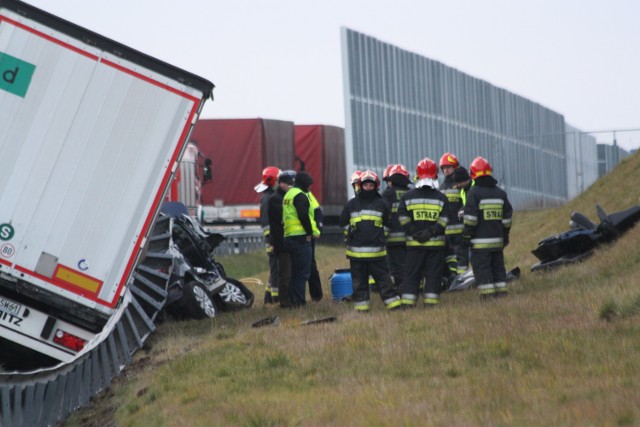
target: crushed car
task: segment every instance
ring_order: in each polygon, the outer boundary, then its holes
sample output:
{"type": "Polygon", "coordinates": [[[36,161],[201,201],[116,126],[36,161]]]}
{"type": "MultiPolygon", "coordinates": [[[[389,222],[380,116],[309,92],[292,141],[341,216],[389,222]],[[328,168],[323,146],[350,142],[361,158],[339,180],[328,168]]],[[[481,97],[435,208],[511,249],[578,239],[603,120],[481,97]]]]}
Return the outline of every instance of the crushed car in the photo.
{"type": "Polygon", "coordinates": [[[596,205],[596,211],[600,223],[596,224],[583,214],[574,210],[570,216],[570,229],[562,233],[547,237],[539,241],[537,248],[531,252],[540,260],[531,267],[531,271],[547,270],[581,261],[591,256],[599,245],[613,242],[630,229],[640,220],[640,205],[635,205],[625,210],[607,214],[600,205],[596,205]]]}
{"type": "Polygon", "coordinates": [[[254,294],[242,282],[227,276],[223,266],[214,258],[214,250],[225,238],[222,234],[209,232],[190,216],[184,204],[177,202],[164,202],[160,215],[171,217],[171,241],[168,251],[173,264],[168,287],[168,295],[164,311],[177,318],[192,319],[214,318],[219,312],[234,311],[249,308],[254,304],[254,294]]]}

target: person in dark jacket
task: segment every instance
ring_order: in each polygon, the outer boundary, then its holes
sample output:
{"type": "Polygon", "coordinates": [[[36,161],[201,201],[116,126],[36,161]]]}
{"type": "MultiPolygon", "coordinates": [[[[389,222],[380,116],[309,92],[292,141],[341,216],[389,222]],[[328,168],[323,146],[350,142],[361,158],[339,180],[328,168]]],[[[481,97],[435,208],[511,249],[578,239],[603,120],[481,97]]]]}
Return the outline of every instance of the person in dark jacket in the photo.
{"type": "Polygon", "coordinates": [[[386,233],[391,225],[390,216],[390,210],[382,199],[378,191],[380,183],[378,176],[372,170],[367,170],[360,175],[360,190],[357,195],[348,201],[341,213],[339,223],[346,235],[347,257],[350,261],[350,266],[352,279],[354,308],[360,312],[368,312],[370,308],[370,297],[369,276],[373,277],[378,288],[385,307],[389,310],[401,308],[400,299],[393,287],[386,258],[386,233]]]}
{"type": "Polygon", "coordinates": [[[275,288],[278,278],[277,261],[272,249],[269,236],[270,232],[269,223],[267,212],[268,201],[275,192],[275,187],[277,178],[281,170],[274,166],[270,166],[262,170],[262,177],[261,182],[254,187],[254,191],[261,194],[260,203],[260,221],[263,232],[263,236],[265,240],[265,246],[269,261],[270,274],[264,296],[264,304],[271,304],[278,301],[278,289],[275,288]]]}
{"type": "Polygon", "coordinates": [[[388,185],[386,189],[382,192],[382,197],[389,208],[391,212],[391,228],[387,240],[387,257],[396,292],[398,292],[403,281],[405,273],[406,261],[406,237],[405,232],[399,221],[398,210],[400,200],[407,191],[409,191],[410,177],[408,170],[401,164],[394,164],[388,171],[387,181],[388,185]]]}
{"type": "Polygon", "coordinates": [[[313,221],[312,225],[313,231],[313,238],[311,242],[312,253],[311,262],[310,274],[308,282],[311,300],[316,302],[322,300],[323,296],[322,284],[315,256],[315,250],[316,242],[320,235],[323,227],[323,212],[318,201],[310,190],[308,193],[311,208],[313,211],[313,221]]]}
{"type": "Polygon", "coordinates": [[[445,249],[445,230],[448,223],[448,200],[446,196],[437,190],[438,186],[437,176],[438,172],[437,164],[429,158],[425,158],[418,163],[416,170],[417,180],[415,184],[415,188],[407,192],[400,201],[398,212],[400,222],[404,228],[407,236],[407,261],[406,274],[400,290],[402,304],[408,308],[415,307],[418,296],[420,281],[425,277],[424,303],[425,307],[435,307],[439,302],[439,298],[442,288],[442,278],[444,269],[445,249]]]}
{"type": "Polygon", "coordinates": [[[291,265],[290,260],[290,255],[284,247],[283,205],[283,200],[286,193],[294,184],[296,172],[292,170],[285,170],[279,174],[277,182],[277,188],[274,194],[270,197],[267,208],[270,231],[270,242],[277,261],[277,280],[272,287],[272,293],[275,288],[279,296],[279,304],[281,308],[287,308],[291,307],[289,285],[291,265]]]}
{"type": "Polygon", "coordinates": [[[448,198],[450,208],[448,214],[449,218],[449,222],[445,231],[447,243],[447,250],[445,260],[447,268],[445,274],[448,282],[451,283],[457,275],[462,272],[458,270],[459,258],[459,254],[461,253],[463,225],[462,218],[458,216],[458,212],[462,209],[462,201],[460,189],[455,186],[454,175],[455,168],[459,168],[459,160],[453,153],[445,153],[441,158],[439,164],[440,169],[443,173],[444,179],[439,189],[448,198]]]}
{"type": "MultiPolygon", "coordinates": [[[[457,213],[456,214],[457,220],[463,224],[464,207],[466,203],[466,196],[471,186],[471,178],[466,168],[462,167],[457,167],[452,174],[453,182],[453,188],[457,189],[460,193],[460,205],[457,213]]],[[[459,244],[454,247],[455,252],[457,259],[457,271],[459,275],[463,274],[469,269],[469,247],[462,242],[462,234],[460,234],[459,244]]]]}
{"type": "Polygon", "coordinates": [[[497,186],[497,182],[492,175],[493,170],[488,161],[482,157],[478,157],[470,164],[470,177],[475,181],[475,185],[470,189],[466,197],[466,204],[464,210],[464,225],[463,242],[471,248],[471,263],[481,299],[486,299],[494,296],[498,297],[507,295],[506,273],[503,250],[508,245],[513,211],[505,191],[497,186]]]}
{"type": "Polygon", "coordinates": [[[283,199],[284,246],[291,256],[291,275],[289,285],[290,298],[292,307],[306,306],[306,284],[310,276],[312,257],[311,241],[314,237],[313,212],[308,194],[309,188],[314,181],[308,173],[301,171],[295,175],[295,186],[286,193],[283,199]]]}

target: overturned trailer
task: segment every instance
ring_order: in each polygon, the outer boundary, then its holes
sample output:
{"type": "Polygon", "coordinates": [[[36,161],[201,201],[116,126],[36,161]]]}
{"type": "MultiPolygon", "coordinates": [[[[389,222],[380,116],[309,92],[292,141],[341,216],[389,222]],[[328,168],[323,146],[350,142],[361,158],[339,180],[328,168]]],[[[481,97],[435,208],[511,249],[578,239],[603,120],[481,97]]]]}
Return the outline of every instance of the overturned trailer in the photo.
{"type": "Polygon", "coordinates": [[[17,354],[40,355],[37,373],[1,372],[0,425],[52,425],[109,383],[153,329],[153,319],[164,303],[170,260],[155,253],[168,247],[166,221],[155,221],[159,207],[205,100],[211,97],[213,83],[17,0],[0,0],[0,138],[0,363],[7,369],[7,359],[17,354]]]}

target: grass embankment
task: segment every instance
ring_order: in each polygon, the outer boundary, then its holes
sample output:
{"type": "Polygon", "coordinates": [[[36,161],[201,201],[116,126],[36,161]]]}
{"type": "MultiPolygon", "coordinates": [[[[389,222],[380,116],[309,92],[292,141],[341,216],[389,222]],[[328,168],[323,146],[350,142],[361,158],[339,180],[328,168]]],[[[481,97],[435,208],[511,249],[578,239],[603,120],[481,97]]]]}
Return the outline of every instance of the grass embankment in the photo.
{"type": "MultiPolygon", "coordinates": [[[[602,249],[584,263],[548,272],[528,272],[535,259],[530,252],[541,238],[567,229],[570,211],[579,210],[595,220],[595,202],[610,212],[638,203],[638,190],[627,178],[640,167],[640,158],[636,154],[580,197],[560,209],[516,213],[511,243],[506,252],[508,269],[518,265],[524,270],[521,279],[511,285],[509,298],[481,304],[475,290],[443,295],[438,309],[386,313],[376,295],[372,314],[355,314],[348,305],[325,300],[291,312],[261,305],[263,287],[253,286],[257,303],[250,311],[222,315],[214,320],[163,323],[137,357],[138,361],[93,407],[74,416],[67,424],[100,425],[111,419],[118,425],[191,425],[195,426],[226,425],[268,426],[291,425],[599,425],[640,425],[640,387],[639,328],[640,226],[633,229],[615,244],[602,249]],[[249,326],[255,320],[278,314],[281,325],[254,329],[249,326]],[[339,317],[336,323],[300,326],[301,321],[331,315],[339,317]]],[[[267,278],[266,259],[263,253],[221,259],[230,276],[267,278]]],[[[317,257],[327,297],[330,293],[329,275],[336,269],[348,266],[341,248],[319,247],[317,257]]]]}

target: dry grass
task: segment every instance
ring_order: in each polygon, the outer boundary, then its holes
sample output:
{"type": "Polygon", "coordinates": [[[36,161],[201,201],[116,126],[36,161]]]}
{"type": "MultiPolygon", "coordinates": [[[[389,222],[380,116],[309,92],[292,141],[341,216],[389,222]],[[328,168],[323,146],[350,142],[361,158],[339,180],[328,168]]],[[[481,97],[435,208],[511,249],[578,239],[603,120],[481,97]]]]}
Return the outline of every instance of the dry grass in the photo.
{"type": "MultiPolygon", "coordinates": [[[[584,263],[549,272],[529,273],[529,268],[536,260],[530,252],[541,238],[567,229],[570,211],[579,210],[595,219],[595,200],[611,212],[638,203],[635,187],[618,184],[614,176],[602,179],[615,189],[598,184],[578,199],[557,210],[516,213],[512,242],[506,253],[508,267],[519,265],[523,271],[522,279],[512,284],[509,298],[482,304],[474,291],[444,294],[439,309],[386,313],[376,296],[373,312],[365,316],[352,311],[349,306],[326,299],[301,310],[286,311],[258,305],[249,311],[223,315],[212,321],[168,322],[160,326],[147,348],[136,356],[144,362],[130,370],[130,378],[113,386],[111,396],[90,410],[103,414],[105,405],[113,408],[115,424],[123,426],[233,425],[254,426],[328,426],[426,425],[455,426],[640,425],[640,357],[639,325],[640,227],[634,228],[615,244],[602,249],[584,263]],[[282,318],[279,326],[251,329],[252,321],[276,314],[282,318]],[[331,315],[339,318],[336,323],[300,326],[301,321],[331,315]]],[[[340,248],[320,247],[318,258],[327,296],[331,272],[348,265],[340,248]]],[[[67,424],[90,424],[91,412],[84,411],[67,424]]],[[[638,169],[637,154],[621,164],[621,171],[638,169]]],[[[258,277],[266,281],[266,257],[258,277]]],[[[263,288],[253,288],[260,300],[263,288]]]]}

